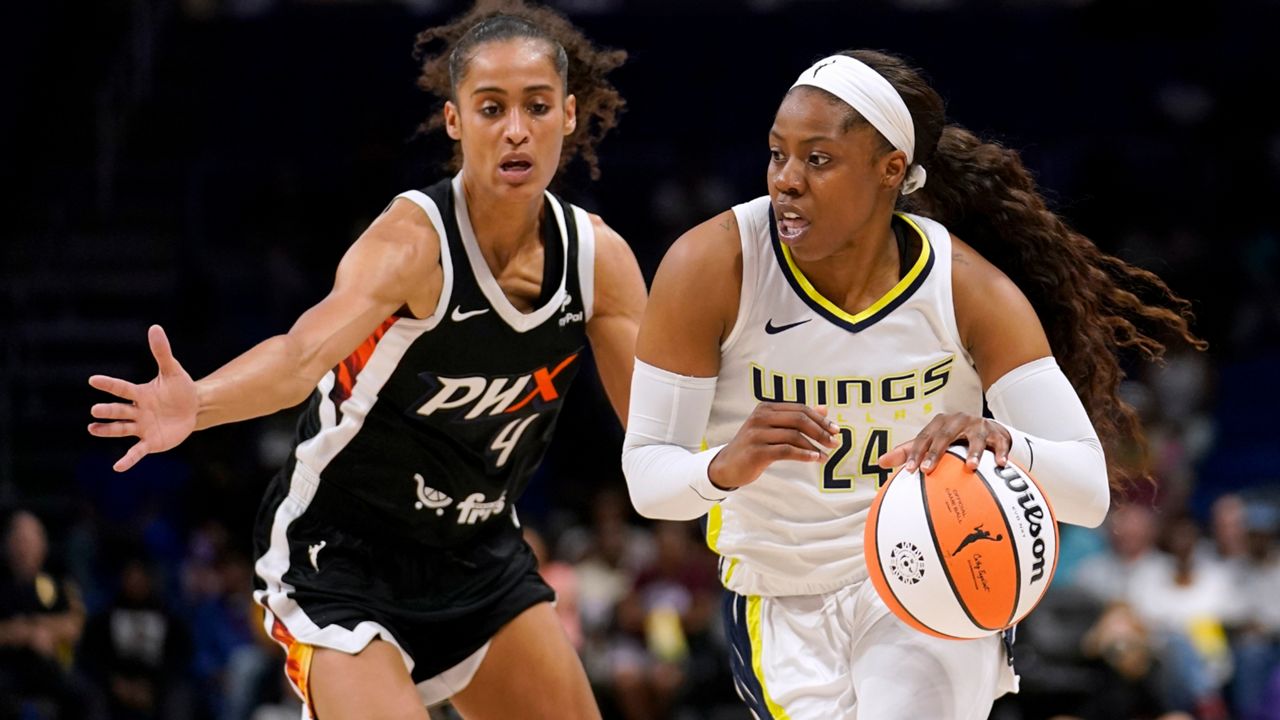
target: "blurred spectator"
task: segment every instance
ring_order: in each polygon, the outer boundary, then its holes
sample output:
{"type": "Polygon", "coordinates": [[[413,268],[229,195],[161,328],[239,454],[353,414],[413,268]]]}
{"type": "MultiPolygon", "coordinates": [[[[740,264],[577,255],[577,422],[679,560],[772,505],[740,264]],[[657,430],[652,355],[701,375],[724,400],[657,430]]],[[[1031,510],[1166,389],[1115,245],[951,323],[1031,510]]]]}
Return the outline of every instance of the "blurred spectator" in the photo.
{"type": "Polygon", "coordinates": [[[1159,686],[1158,660],[1146,627],[1129,606],[1121,603],[1109,606],[1084,636],[1081,645],[1084,656],[1094,661],[1099,670],[1099,681],[1077,714],[1083,720],[1109,720],[1113,718],[1132,720],[1191,720],[1191,716],[1180,712],[1173,712],[1159,686]]]}
{"type": "Polygon", "coordinates": [[[1277,548],[1277,538],[1280,531],[1280,512],[1272,505],[1258,503],[1244,511],[1246,554],[1232,568],[1232,585],[1240,604],[1232,645],[1236,669],[1231,692],[1232,704],[1240,720],[1253,720],[1280,715],[1280,706],[1272,704],[1270,711],[1266,702],[1268,684],[1273,682],[1280,686],[1280,552],[1277,548]]]}
{"type": "Polygon", "coordinates": [[[45,569],[48,547],[44,526],[33,513],[18,510],[9,517],[4,529],[4,563],[0,570],[0,718],[77,718],[86,716],[90,701],[84,686],[68,672],[73,646],[79,640],[84,622],[84,612],[74,586],[53,576],[45,569]]]}
{"type": "Polygon", "coordinates": [[[719,653],[707,640],[720,595],[715,561],[708,551],[700,550],[692,535],[693,523],[660,522],[656,524],[657,554],[654,565],[638,574],[632,592],[618,604],[618,624],[631,640],[618,646],[613,665],[615,690],[625,717],[635,720],[669,717],[682,688],[688,686],[688,674],[703,661],[715,661],[707,655],[719,653]]]}
{"type": "Polygon", "coordinates": [[[1118,505],[1112,509],[1104,526],[1108,531],[1110,549],[1080,561],[1072,577],[1072,583],[1101,604],[1127,600],[1130,595],[1130,582],[1140,569],[1157,563],[1156,542],[1158,531],[1154,511],[1144,504],[1118,505]]]}
{"type": "Polygon", "coordinates": [[[1080,588],[1066,584],[1059,584],[1056,579],[1039,605],[1017,628],[1013,652],[1016,671],[1020,677],[1019,693],[999,700],[991,716],[1000,720],[1043,720],[1080,707],[1096,689],[1098,679],[1096,670],[1082,654],[1081,639],[1102,613],[1102,604],[1080,588]]]}
{"type": "Polygon", "coordinates": [[[549,557],[546,543],[541,534],[529,525],[524,526],[524,538],[533,551],[537,561],[539,572],[547,583],[556,592],[555,610],[568,637],[575,650],[581,652],[583,645],[583,633],[578,598],[579,594],[577,574],[573,566],[549,557]]]}
{"type": "Polygon", "coordinates": [[[252,644],[239,647],[230,655],[225,672],[226,695],[219,720],[265,720],[277,718],[296,720],[301,714],[301,703],[282,669],[286,658],[283,649],[262,630],[264,609],[254,602],[250,610],[251,623],[254,628],[252,644]]]}
{"type": "Polygon", "coordinates": [[[1210,542],[1206,543],[1203,551],[1230,565],[1243,559],[1247,552],[1246,504],[1239,494],[1229,493],[1221,496],[1212,503],[1210,510],[1210,542]]]}
{"type": "Polygon", "coordinates": [[[217,556],[195,563],[192,572],[193,584],[188,590],[191,630],[194,642],[193,671],[197,686],[213,716],[218,717],[224,713],[223,701],[228,695],[227,669],[232,658],[240,649],[254,646],[255,625],[249,614],[253,611],[252,588],[252,568],[249,558],[243,553],[224,547],[217,551],[217,556]]]}
{"type": "Polygon", "coordinates": [[[140,558],[130,558],[124,562],[118,577],[119,586],[116,598],[105,611],[91,618],[86,627],[80,658],[87,673],[102,689],[112,718],[127,720],[166,720],[193,717],[190,694],[186,679],[191,657],[191,641],[186,627],[166,606],[155,590],[156,580],[147,565],[140,558]]]}
{"type": "Polygon", "coordinates": [[[558,555],[573,563],[577,578],[579,612],[583,634],[582,659],[589,678],[597,688],[612,684],[611,657],[617,638],[613,633],[615,626],[615,607],[630,591],[638,573],[652,561],[654,541],[647,529],[631,525],[627,520],[634,515],[625,493],[614,488],[600,491],[592,503],[592,524],[590,528],[569,528],[561,535],[558,555]]]}
{"type": "Polygon", "coordinates": [[[1230,576],[1223,564],[1215,559],[1196,555],[1196,548],[1200,535],[1200,528],[1189,516],[1173,518],[1164,529],[1166,552],[1155,562],[1136,569],[1129,587],[1129,599],[1138,615],[1157,638],[1167,661],[1167,689],[1175,707],[1186,710],[1195,709],[1198,716],[1205,718],[1225,717],[1220,691],[1231,675],[1231,662],[1223,626],[1232,616],[1234,609],[1230,576]]]}

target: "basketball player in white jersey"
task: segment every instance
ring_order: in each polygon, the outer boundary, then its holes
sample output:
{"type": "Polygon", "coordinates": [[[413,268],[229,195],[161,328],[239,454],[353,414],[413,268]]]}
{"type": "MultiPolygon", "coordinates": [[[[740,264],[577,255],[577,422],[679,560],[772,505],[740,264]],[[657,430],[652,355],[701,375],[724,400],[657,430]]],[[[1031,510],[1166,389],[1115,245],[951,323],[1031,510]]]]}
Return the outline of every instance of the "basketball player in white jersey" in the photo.
{"type": "Polygon", "coordinates": [[[985,719],[996,696],[1017,687],[1000,635],[969,641],[943,640],[912,630],[889,612],[868,581],[862,545],[865,515],[878,488],[898,466],[930,472],[947,446],[965,442],[971,469],[984,449],[1029,469],[1045,488],[1060,521],[1092,526],[1101,522],[1109,506],[1108,468],[1095,424],[1106,443],[1125,441],[1137,431],[1132,412],[1117,397],[1117,345],[1138,346],[1154,357],[1164,350],[1146,331],[1169,328],[1189,341],[1184,302],[1172,297],[1160,279],[1104,255],[1048,211],[1016,154],[944,123],[942,101],[914,70],[885,53],[853,51],[821,59],[801,75],[782,101],[768,135],[767,196],[743,203],[686,233],[669,251],[656,276],[640,337],[623,463],[634,505],[649,518],[690,519],[707,514],[707,542],[719,554],[736,689],[758,718],[886,720],[896,718],[985,719]],[[1178,311],[1142,306],[1120,286],[1165,298],[1178,311]]]}
{"type": "Polygon", "coordinates": [[[97,375],[90,384],[128,402],[96,404],[90,433],[139,440],[114,467],[123,472],[147,454],[173,448],[195,430],[267,414],[312,398],[299,423],[297,444],[284,471],[271,483],[258,516],[256,600],[264,606],[266,630],[288,650],[286,670],[310,717],[322,720],[427,718],[425,706],[449,698],[466,719],[599,718],[585,674],[551,607],[554,594],[539,576],[512,509],[542,457],[585,343],[590,343],[604,386],[620,417],[626,416],[636,335],[645,300],[644,282],[628,245],[600,220],[546,192],[559,167],[580,152],[594,168],[594,144],[613,124],[622,100],[604,77],[626,56],[596,49],[563,17],[510,0],[484,3],[457,21],[422,33],[420,48],[442,41],[444,51],[428,55],[419,84],[446,99],[442,123],[462,154],[459,174],[397,198],[341,259],[333,290],[282,335],[269,339],[197,383],[181,368],[159,326],[148,334],[161,374],[143,386],[97,375]]]}

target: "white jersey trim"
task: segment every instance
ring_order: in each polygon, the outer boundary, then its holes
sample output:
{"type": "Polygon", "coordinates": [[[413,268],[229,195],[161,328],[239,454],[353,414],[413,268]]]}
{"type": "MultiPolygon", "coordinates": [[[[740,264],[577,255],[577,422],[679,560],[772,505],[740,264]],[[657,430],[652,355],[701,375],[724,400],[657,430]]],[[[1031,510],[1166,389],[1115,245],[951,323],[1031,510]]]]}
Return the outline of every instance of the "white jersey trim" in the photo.
{"type": "MultiPolygon", "coordinates": [[[[297,642],[336,650],[350,654],[357,654],[376,638],[390,643],[400,654],[407,671],[411,673],[416,663],[384,625],[372,620],[360,622],[352,631],[339,625],[318,626],[292,597],[295,588],[282,578],[290,570],[290,550],[287,534],[289,526],[303,514],[309,506],[319,484],[319,477],[301,462],[295,465],[287,497],[277,507],[272,526],[268,551],[256,562],[255,571],[266,583],[268,589],[255,591],[254,599],[266,609],[262,623],[269,637],[273,637],[272,624],[278,620],[297,642]]],[[[454,666],[431,678],[415,684],[423,705],[434,705],[444,701],[467,687],[480,667],[491,645],[489,640],[472,654],[454,666]]]]}
{"type": "Polygon", "coordinates": [[[267,584],[267,589],[254,591],[254,600],[268,609],[264,616],[264,627],[270,637],[273,616],[278,619],[297,641],[319,647],[331,648],[350,654],[358,653],[376,637],[388,642],[398,650],[407,669],[411,672],[415,664],[413,660],[384,626],[372,620],[359,623],[353,631],[338,625],[330,625],[320,628],[291,597],[296,588],[283,580],[290,567],[290,550],[287,534],[288,527],[305,512],[315,494],[319,481],[318,475],[301,462],[297,462],[290,480],[288,494],[277,507],[271,529],[269,550],[256,562],[255,571],[267,584]]]}
{"type": "Polygon", "coordinates": [[[589,214],[581,208],[571,205],[574,214],[578,238],[578,283],[582,296],[582,302],[585,321],[590,321],[593,314],[594,296],[595,250],[595,230],[589,214]]]}
{"type": "Polygon", "coordinates": [[[419,320],[429,323],[425,329],[431,330],[443,319],[451,298],[454,276],[452,259],[443,218],[439,209],[431,198],[417,190],[411,190],[395,196],[411,201],[424,211],[436,231],[440,248],[440,262],[443,273],[443,280],[440,296],[432,314],[419,320]]]}
{"type": "MultiPolygon", "coordinates": [[[[524,313],[513,306],[495,279],[479,247],[470,218],[462,182],[462,176],[460,172],[452,181],[451,188],[454,194],[456,219],[467,258],[480,289],[498,315],[516,332],[524,333],[539,326],[560,310],[566,291],[566,281],[569,268],[566,260],[557,290],[547,303],[531,312],[524,313]]],[[[549,204],[559,229],[564,252],[563,257],[568,258],[567,233],[563,211],[559,203],[553,199],[549,204]]]]}

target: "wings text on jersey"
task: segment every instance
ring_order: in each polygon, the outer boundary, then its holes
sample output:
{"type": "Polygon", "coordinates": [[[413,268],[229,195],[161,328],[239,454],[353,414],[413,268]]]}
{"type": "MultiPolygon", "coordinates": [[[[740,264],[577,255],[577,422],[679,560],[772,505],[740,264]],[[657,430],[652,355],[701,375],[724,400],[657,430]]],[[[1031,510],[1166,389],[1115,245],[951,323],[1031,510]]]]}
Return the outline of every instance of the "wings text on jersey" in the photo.
{"type": "Polygon", "coordinates": [[[553,367],[549,365],[521,375],[493,377],[484,376],[450,377],[424,373],[419,376],[433,387],[418,405],[417,414],[429,417],[441,411],[453,411],[454,419],[469,421],[515,413],[530,407],[534,410],[540,410],[561,400],[563,391],[556,386],[556,378],[577,359],[577,352],[560,361],[553,367]]]}
{"type": "Polygon", "coordinates": [[[789,374],[751,364],[752,391],[757,401],[792,402],[840,407],[905,403],[928,397],[942,390],[949,380],[954,354],[929,366],[876,377],[816,377],[800,374],[789,374]]]}

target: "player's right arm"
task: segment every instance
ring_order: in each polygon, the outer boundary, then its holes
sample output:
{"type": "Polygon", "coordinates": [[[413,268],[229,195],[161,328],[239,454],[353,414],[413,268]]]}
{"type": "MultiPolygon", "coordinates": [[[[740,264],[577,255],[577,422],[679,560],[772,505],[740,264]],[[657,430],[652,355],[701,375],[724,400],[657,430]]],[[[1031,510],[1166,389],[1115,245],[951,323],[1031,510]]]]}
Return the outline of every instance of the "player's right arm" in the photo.
{"type": "Polygon", "coordinates": [[[829,445],[833,442],[824,416],[816,410],[799,404],[760,403],[727,445],[701,450],[720,365],[720,346],[735,324],[742,287],[742,255],[736,218],[730,210],[692,229],[672,244],[655,277],[637,342],[637,358],[622,464],[634,506],[645,517],[678,520],[698,518],[730,491],[755,480],[769,464],[781,459],[815,461],[821,457],[808,438],[829,445]]]}
{"type": "Polygon", "coordinates": [[[159,369],[158,376],[144,385],[95,374],[89,383],[128,402],[94,404],[91,412],[96,419],[115,421],[91,423],[89,433],[102,437],[137,436],[138,442],[112,467],[124,472],[147,454],[171,449],[196,430],[264,415],[298,404],[312,392],[321,378],[375,331],[390,316],[404,306],[420,310],[434,306],[440,291],[439,238],[424,214],[409,201],[398,200],[355,241],[340,262],[331,293],[300,316],[287,333],[267,339],[199,381],[194,381],[173,356],[162,328],[152,325],[147,336],[159,369]]]}

